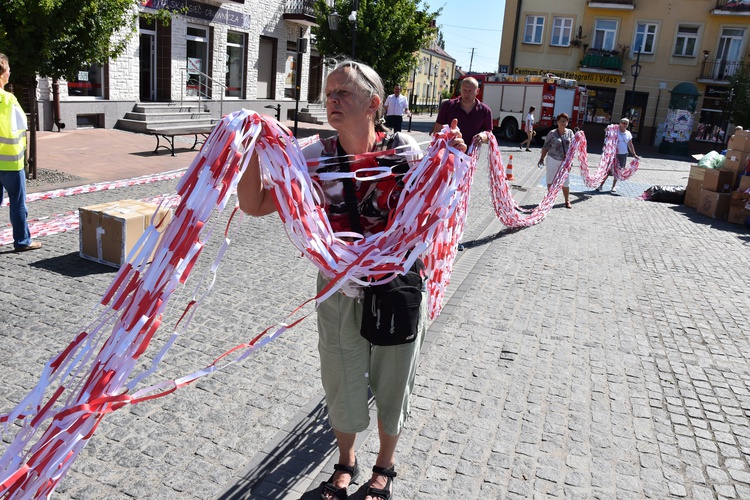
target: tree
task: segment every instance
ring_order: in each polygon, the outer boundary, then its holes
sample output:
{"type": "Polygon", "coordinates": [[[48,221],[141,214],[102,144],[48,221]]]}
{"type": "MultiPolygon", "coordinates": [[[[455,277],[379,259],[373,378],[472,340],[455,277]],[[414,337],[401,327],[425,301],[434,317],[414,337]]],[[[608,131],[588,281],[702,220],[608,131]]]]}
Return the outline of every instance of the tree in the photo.
{"type": "MultiPolygon", "coordinates": [[[[730,86],[734,93],[731,105],[730,118],[729,122],[746,127],[750,126],[750,67],[743,65],[732,77],[730,86]]],[[[728,131],[727,136],[730,135],[728,131]]]]}
{"type": "Polygon", "coordinates": [[[445,42],[442,30],[438,29],[437,36],[436,44],[442,49],[445,50],[445,42]]]}
{"type": "MultiPolygon", "coordinates": [[[[31,102],[21,105],[36,107],[37,76],[47,77],[72,79],[85,64],[103,64],[123,53],[136,28],[137,11],[133,0],[0,0],[0,51],[9,57],[12,70],[11,82],[29,92],[31,102]]],[[[32,176],[36,178],[36,113],[32,112],[30,121],[29,168],[32,176]]],[[[150,17],[169,18],[170,14],[165,11],[150,17]]]]}
{"type": "MultiPolygon", "coordinates": [[[[357,10],[356,59],[373,67],[383,79],[386,89],[390,89],[396,84],[406,82],[410,70],[416,66],[419,49],[427,44],[436,31],[435,20],[441,10],[433,13],[427,12],[428,6],[420,9],[420,0],[359,0],[357,10]]],[[[351,23],[347,19],[356,0],[336,0],[334,8],[327,7],[325,0],[317,0],[316,7],[318,27],[314,31],[319,51],[327,56],[340,58],[351,57],[353,34],[351,23]],[[337,30],[331,30],[328,23],[328,15],[334,11],[343,15],[337,30]]]]}

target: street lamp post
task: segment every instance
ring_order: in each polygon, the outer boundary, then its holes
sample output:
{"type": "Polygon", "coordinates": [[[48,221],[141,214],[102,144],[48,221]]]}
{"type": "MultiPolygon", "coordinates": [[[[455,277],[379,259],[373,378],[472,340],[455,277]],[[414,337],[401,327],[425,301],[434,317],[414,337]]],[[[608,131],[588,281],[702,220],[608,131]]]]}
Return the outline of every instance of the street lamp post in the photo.
{"type": "MultiPolygon", "coordinates": [[[[355,59],[356,49],[356,39],[358,28],[357,24],[358,0],[353,0],[351,13],[349,14],[348,19],[352,26],[352,59],[355,59]]],[[[336,11],[333,0],[327,0],[327,4],[329,7],[334,9],[332,13],[328,15],[328,23],[330,31],[337,31],[343,16],[336,11]]]]}
{"type": "Polygon", "coordinates": [[[710,50],[704,50],[703,53],[703,62],[701,76],[703,78],[707,78],[706,71],[706,66],[708,58],[710,54],[710,50]]]}
{"type": "Polygon", "coordinates": [[[631,75],[633,78],[633,85],[629,101],[628,112],[628,116],[630,120],[631,129],[633,124],[633,112],[634,98],[637,79],[640,73],[642,67],[639,63],[640,55],[640,49],[637,53],[637,56],[635,64],[631,65],[631,75]]]}
{"type": "Polygon", "coordinates": [[[357,25],[358,0],[353,0],[352,10],[348,18],[348,19],[352,25],[352,59],[355,59],[356,49],[357,25]]]}

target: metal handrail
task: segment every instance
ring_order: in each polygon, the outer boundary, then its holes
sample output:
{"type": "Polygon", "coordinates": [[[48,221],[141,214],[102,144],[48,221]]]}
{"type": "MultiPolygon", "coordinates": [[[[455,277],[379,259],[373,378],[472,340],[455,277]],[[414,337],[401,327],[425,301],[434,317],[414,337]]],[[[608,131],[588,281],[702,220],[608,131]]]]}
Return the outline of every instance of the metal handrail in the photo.
{"type": "MultiPolygon", "coordinates": [[[[220,98],[220,118],[223,118],[223,98],[228,87],[225,85],[214,81],[214,79],[208,75],[200,71],[196,71],[198,75],[207,79],[207,84],[210,83],[212,89],[215,82],[222,87],[220,98]]],[[[181,90],[180,107],[182,107],[185,93],[185,82],[184,78],[187,73],[187,67],[181,67],[179,70],[181,74],[181,90]]],[[[202,108],[202,99],[203,94],[201,90],[201,83],[199,77],[198,94],[198,98],[199,108],[202,108]]],[[[205,97],[207,100],[211,100],[206,92],[205,97]]],[[[209,85],[204,85],[207,90],[209,85]]]]}

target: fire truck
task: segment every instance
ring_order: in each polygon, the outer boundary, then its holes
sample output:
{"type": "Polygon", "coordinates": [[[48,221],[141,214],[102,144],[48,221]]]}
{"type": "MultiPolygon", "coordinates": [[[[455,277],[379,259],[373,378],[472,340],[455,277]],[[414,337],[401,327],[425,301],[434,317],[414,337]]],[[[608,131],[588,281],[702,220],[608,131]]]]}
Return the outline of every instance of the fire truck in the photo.
{"type": "Polygon", "coordinates": [[[582,125],[587,103],[587,93],[585,87],[577,85],[576,80],[559,78],[551,74],[543,75],[518,75],[499,74],[483,79],[481,99],[492,111],[494,132],[497,138],[515,142],[520,136],[521,126],[530,107],[534,106],[536,141],[540,140],[557,125],[553,121],[557,115],[564,112],[570,116],[569,127],[574,129],[582,125]]]}

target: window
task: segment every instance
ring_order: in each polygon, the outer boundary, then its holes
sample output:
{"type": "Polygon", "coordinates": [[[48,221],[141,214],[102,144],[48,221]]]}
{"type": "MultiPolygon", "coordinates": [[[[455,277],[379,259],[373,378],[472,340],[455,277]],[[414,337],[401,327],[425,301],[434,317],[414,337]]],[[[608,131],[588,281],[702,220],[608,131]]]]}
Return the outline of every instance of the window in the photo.
{"type": "Polygon", "coordinates": [[[679,25],[673,54],[674,56],[691,57],[696,57],[696,49],[698,38],[699,27],[697,26],[679,25]]]}
{"type": "Polygon", "coordinates": [[[524,43],[541,44],[542,42],[543,33],[544,17],[540,16],[527,16],[524,37],[524,43]]]}
{"type": "Polygon", "coordinates": [[[594,36],[592,48],[610,51],[615,49],[616,42],[617,21],[613,20],[597,20],[595,26],[594,36]]]}
{"type": "Polygon", "coordinates": [[[245,52],[245,34],[236,32],[228,31],[227,36],[226,71],[225,79],[226,91],[226,97],[231,97],[244,98],[245,52]]]}
{"type": "Polygon", "coordinates": [[[643,54],[654,54],[655,42],[657,29],[657,25],[653,23],[637,23],[635,38],[633,45],[632,52],[635,53],[640,51],[643,54]]]}
{"type": "Polygon", "coordinates": [[[569,46],[572,34],[572,28],[573,18],[568,18],[554,17],[553,21],[551,45],[556,46],[562,46],[566,47],[569,46]]]}
{"type": "Polygon", "coordinates": [[[103,97],[103,68],[98,64],[87,64],[77,72],[77,77],[68,83],[68,95],[71,97],[103,97]]]}
{"type": "Polygon", "coordinates": [[[187,69],[188,77],[185,90],[187,96],[199,96],[210,97],[210,85],[205,75],[209,74],[208,61],[208,30],[204,27],[196,27],[188,26],[186,31],[187,53],[187,69]]]}

